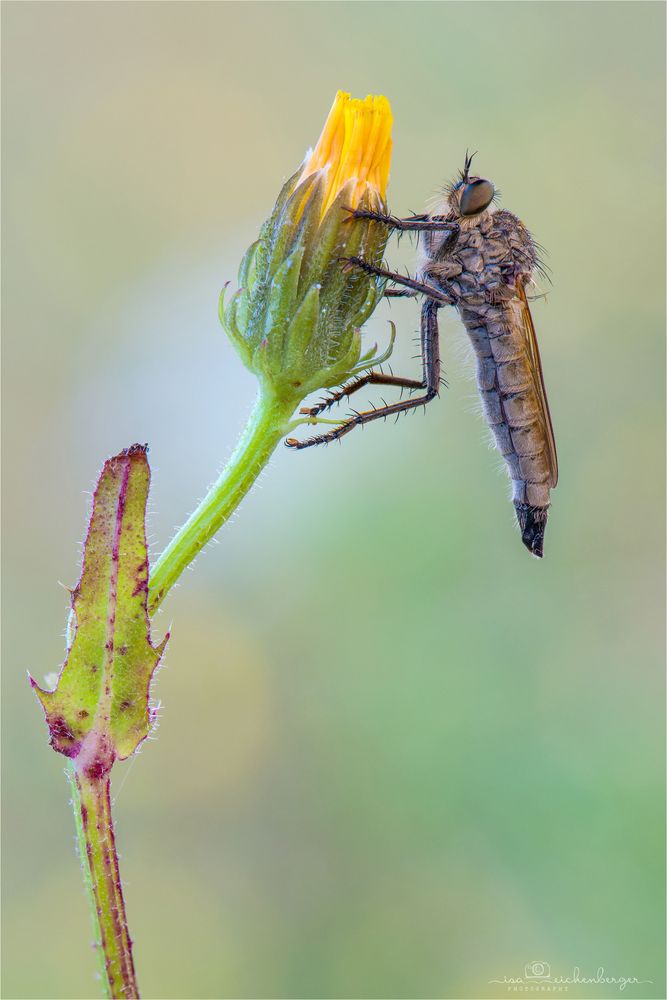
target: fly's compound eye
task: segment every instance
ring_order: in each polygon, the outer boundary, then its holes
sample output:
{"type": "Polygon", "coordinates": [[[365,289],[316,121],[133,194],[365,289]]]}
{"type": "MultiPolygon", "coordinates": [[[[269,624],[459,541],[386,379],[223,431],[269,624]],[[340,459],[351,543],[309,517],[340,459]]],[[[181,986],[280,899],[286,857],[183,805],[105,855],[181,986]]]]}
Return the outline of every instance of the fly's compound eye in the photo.
{"type": "Polygon", "coordinates": [[[485,210],[493,199],[495,192],[494,186],[489,180],[478,178],[466,184],[461,195],[459,209],[462,216],[473,216],[485,210]]]}

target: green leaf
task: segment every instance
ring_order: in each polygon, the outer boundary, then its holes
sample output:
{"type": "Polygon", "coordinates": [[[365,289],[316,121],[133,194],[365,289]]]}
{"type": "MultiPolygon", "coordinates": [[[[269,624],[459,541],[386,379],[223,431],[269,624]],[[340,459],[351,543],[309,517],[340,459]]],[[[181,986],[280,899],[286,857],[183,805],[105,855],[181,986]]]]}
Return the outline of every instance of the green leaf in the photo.
{"type": "Polygon", "coordinates": [[[150,478],[145,446],[135,445],[106,461],[95,489],[92,512],[85,545],[81,578],[71,594],[74,635],[54,691],[45,691],[29,678],[45,711],[52,748],[75,760],[78,771],[96,778],[109,771],[115,759],[127,759],[150,732],[155,720],[150,704],[150,683],[169,636],[157,647],[152,646],[147,608],[148,562],[145,527],[145,514],[150,478]]]}

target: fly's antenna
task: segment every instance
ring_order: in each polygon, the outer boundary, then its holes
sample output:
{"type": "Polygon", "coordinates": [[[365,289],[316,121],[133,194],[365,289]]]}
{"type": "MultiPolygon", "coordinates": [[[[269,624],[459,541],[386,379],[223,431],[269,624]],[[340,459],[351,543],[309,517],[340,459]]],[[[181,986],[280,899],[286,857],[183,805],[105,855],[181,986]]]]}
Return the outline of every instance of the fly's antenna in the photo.
{"type": "Polygon", "coordinates": [[[471,164],[476,152],[469,153],[466,149],[464,168],[458,172],[458,176],[446,186],[444,190],[447,197],[451,197],[461,186],[468,183],[471,164]]]}
{"type": "Polygon", "coordinates": [[[463,171],[460,172],[460,178],[463,183],[467,182],[469,178],[469,173],[471,165],[473,159],[477,152],[469,153],[468,149],[466,151],[465,161],[463,171]]]}

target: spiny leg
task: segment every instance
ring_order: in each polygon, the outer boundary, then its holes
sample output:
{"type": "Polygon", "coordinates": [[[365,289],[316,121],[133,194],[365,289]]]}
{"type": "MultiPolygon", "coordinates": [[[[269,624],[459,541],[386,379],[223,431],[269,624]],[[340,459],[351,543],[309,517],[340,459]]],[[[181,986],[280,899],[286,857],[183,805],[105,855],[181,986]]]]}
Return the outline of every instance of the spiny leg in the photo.
{"type": "MultiPolygon", "coordinates": [[[[302,441],[292,438],[287,439],[285,443],[288,447],[299,449],[338,440],[357,426],[362,426],[370,421],[394,415],[398,416],[402,412],[427,404],[438,394],[440,375],[439,335],[437,319],[437,313],[440,303],[429,298],[422,306],[421,319],[421,337],[423,372],[423,380],[412,387],[425,389],[424,395],[403,400],[396,403],[368,411],[359,412],[327,433],[302,441]]],[[[414,380],[400,380],[410,382],[414,380]]]]}
{"type": "MultiPolygon", "coordinates": [[[[407,389],[415,389],[424,388],[424,381],[386,374],[380,372],[370,372],[329,395],[326,399],[311,407],[302,407],[300,413],[315,417],[365,386],[369,384],[389,385],[407,389]]],[[[410,288],[393,288],[384,290],[384,297],[415,297],[420,293],[410,288]]]]}
{"type": "Polygon", "coordinates": [[[451,221],[446,221],[446,216],[415,215],[405,219],[391,215],[360,209],[356,210],[345,209],[351,213],[348,222],[357,219],[365,219],[380,222],[393,229],[405,232],[436,231],[450,231],[458,233],[460,228],[458,223],[451,221]]]}
{"type": "Polygon", "coordinates": [[[375,275],[391,281],[398,285],[422,294],[434,300],[441,305],[452,305],[452,299],[441,290],[431,285],[418,281],[407,276],[378,267],[359,257],[346,257],[340,259],[343,264],[344,270],[350,270],[357,267],[369,274],[375,275]]]}
{"type": "Polygon", "coordinates": [[[404,378],[400,376],[386,375],[381,372],[369,372],[335,392],[330,394],[328,398],[311,407],[302,407],[299,412],[308,416],[315,417],[339,402],[344,398],[350,396],[365,386],[371,384],[393,386],[408,389],[419,389],[424,388],[424,381],[417,379],[404,378]]]}

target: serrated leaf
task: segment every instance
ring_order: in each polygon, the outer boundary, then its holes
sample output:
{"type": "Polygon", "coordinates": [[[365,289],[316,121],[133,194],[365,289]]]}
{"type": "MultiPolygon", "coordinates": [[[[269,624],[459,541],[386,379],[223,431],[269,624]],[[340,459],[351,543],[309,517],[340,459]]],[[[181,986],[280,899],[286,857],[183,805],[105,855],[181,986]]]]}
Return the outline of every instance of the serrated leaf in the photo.
{"type": "Polygon", "coordinates": [[[135,445],[105,462],[95,490],[92,512],[85,545],[81,577],[71,596],[74,635],[54,691],[44,691],[30,678],[45,713],[54,750],[76,760],[77,768],[95,778],[109,771],[115,759],[128,758],[149,733],[155,720],[150,705],[150,683],[169,636],[157,647],[152,646],[147,608],[148,562],[145,527],[145,514],[150,478],[145,446],[135,445]]]}

